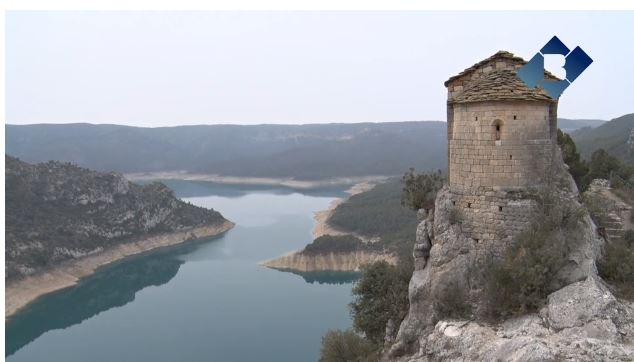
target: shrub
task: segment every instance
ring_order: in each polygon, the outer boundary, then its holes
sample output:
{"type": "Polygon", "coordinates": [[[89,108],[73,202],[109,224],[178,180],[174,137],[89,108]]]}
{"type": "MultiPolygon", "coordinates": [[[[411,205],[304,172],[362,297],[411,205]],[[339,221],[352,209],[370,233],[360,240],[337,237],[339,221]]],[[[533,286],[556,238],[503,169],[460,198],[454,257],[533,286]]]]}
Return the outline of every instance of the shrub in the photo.
{"type": "Polygon", "coordinates": [[[324,235],[317,238],[310,244],[306,245],[302,253],[306,255],[319,255],[328,254],[334,252],[352,252],[367,249],[367,247],[361,240],[354,236],[350,235],[324,235]]]}
{"type": "Polygon", "coordinates": [[[437,313],[437,317],[440,319],[450,318],[463,319],[471,317],[472,309],[468,299],[467,292],[456,283],[452,282],[445,287],[436,298],[434,302],[434,309],[437,313]]]}
{"type": "Polygon", "coordinates": [[[378,350],[377,346],[371,343],[362,337],[350,330],[340,331],[342,330],[329,330],[322,338],[320,362],[367,362],[378,361],[378,350]]]}
{"type": "Polygon", "coordinates": [[[494,319],[501,319],[514,315],[536,311],[543,305],[547,296],[554,288],[557,274],[567,263],[569,253],[578,237],[575,232],[578,228],[578,224],[584,212],[583,208],[572,206],[567,203],[557,202],[546,195],[539,198],[540,203],[534,219],[528,228],[519,234],[501,257],[491,255],[486,258],[483,269],[485,282],[483,294],[485,298],[485,316],[494,319]]]}
{"type": "Polygon", "coordinates": [[[569,135],[558,129],[557,132],[557,142],[561,149],[563,161],[569,166],[569,171],[573,178],[579,189],[584,189],[588,186],[585,183],[584,176],[588,171],[588,165],[581,159],[580,155],[577,151],[575,143],[569,135]]]}
{"type": "Polygon", "coordinates": [[[450,209],[448,217],[449,222],[451,225],[460,224],[464,218],[460,209],[456,207],[454,207],[450,209]]]}
{"type": "Polygon", "coordinates": [[[363,268],[361,277],[353,289],[353,300],[350,305],[354,328],[359,332],[363,333],[368,340],[377,345],[382,345],[385,338],[386,323],[391,319],[398,325],[404,318],[409,308],[408,287],[413,270],[413,261],[410,257],[401,259],[398,265],[394,266],[382,261],[367,265],[363,268]]]}
{"type": "Polygon", "coordinates": [[[433,208],[436,196],[436,194],[443,184],[445,179],[440,170],[436,172],[432,173],[416,174],[414,169],[412,167],[402,178],[404,184],[401,201],[403,205],[415,210],[424,209],[429,210],[433,208]]]}
{"type": "Polygon", "coordinates": [[[598,270],[601,276],[616,287],[620,295],[628,299],[634,299],[634,231],[627,231],[622,238],[610,241],[606,244],[602,258],[598,263],[598,270]]]}

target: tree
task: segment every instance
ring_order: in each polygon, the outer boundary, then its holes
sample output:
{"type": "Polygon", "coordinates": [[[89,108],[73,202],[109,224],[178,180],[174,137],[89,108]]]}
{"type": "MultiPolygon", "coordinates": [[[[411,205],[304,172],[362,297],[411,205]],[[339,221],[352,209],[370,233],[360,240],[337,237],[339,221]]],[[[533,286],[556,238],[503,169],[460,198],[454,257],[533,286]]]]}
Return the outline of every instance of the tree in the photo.
{"type": "Polygon", "coordinates": [[[402,205],[410,208],[414,210],[424,209],[429,210],[433,208],[435,200],[436,194],[443,184],[445,179],[440,170],[436,172],[430,173],[416,174],[415,169],[410,168],[408,172],[403,176],[402,180],[404,185],[401,200],[402,205]]]}
{"type": "Polygon", "coordinates": [[[377,347],[362,337],[350,330],[340,331],[342,330],[329,330],[322,338],[321,353],[320,362],[365,362],[378,361],[377,347]]]}
{"type": "Polygon", "coordinates": [[[584,181],[584,177],[588,172],[588,165],[581,159],[580,155],[577,151],[576,146],[572,138],[567,134],[558,129],[557,132],[557,142],[561,149],[562,153],[563,161],[568,165],[570,174],[571,174],[578,188],[582,190],[588,186],[584,181]]]}
{"type": "Polygon", "coordinates": [[[594,179],[601,178],[610,180],[613,186],[618,187],[629,185],[633,172],[632,168],[624,164],[618,159],[601,148],[593,153],[588,164],[589,171],[585,176],[586,183],[590,183],[594,179]]]}
{"type": "Polygon", "coordinates": [[[367,265],[362,270],[362,276],[353,288],[353,300],[350,305],[354,328],[365,335],[368,340],[377,345],[383,345],[387,322],[391,320],[398,325],[404,318],[409,308],[408,293],[408,287],[413,269],[413,262],[409,256],[394,266],[382,261],[367,265]]]}

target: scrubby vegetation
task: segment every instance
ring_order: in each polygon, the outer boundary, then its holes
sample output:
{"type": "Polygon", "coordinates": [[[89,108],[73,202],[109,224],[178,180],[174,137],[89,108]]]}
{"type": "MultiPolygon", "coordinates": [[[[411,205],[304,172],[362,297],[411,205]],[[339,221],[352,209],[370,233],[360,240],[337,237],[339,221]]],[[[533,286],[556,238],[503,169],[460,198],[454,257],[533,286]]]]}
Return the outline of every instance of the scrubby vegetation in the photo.
{"type": "Polygon", "coordinates": [[[315,239],[312,243],[307,245],[303,250],[303,254],[308,255],[319,255],[328,254],[334,252],[353,252],[369,248],[360,239],[351,235],[331,236],[333,235],[325,235],[315,239]]]}
{"type": "Polygon", "coordinates": [[[408,287],[413,270],[413,260],[410,256],[400,260],[398,264],[394,266],[382,261],[367,265],[362,270],[361,276],[353,288],[353,300],[350,305],[354,331],[360,334],[356,334],[352,331],[329,331],[322,340],[321,361],[376,361],[384,343],[387,324],[391,322],[394,327],[393,333],[397,332],[398,326],[405,316],[409,308],[408,287]]]}
{"type": "Polygon", "coordinates": [[[395,266],[382,261],[368,265],[363,268],[362,275],[353,288],[353,300],[350,306],[355,329],[363,334],[369,341],[381,346],[385,338],[386,327],[390,319],[398,325],[406,315],[409,306],[408,295],[408,286],[413,270],[413,262],[410,257],[403,260],[395,266]]]}
{"type": "Polygon", "coordinates": [[[340,331],[342,330],[329,330],[322,338],[321,353],[320,362],[371,362],[379,360],[377,346],[365,339],[361,336],[350,330],[340,331]]]}
{"type": "Polygon", "coordinates": [[[569,171],[577,184],[579,190],[585,191],[593,179],[599,178],[609,180],[612,186],[627,197],[634,201],[634,197],[628,196],[633,194],[634,186],[634,168],[620,160],[603,149],[598,149],[592,153],[588,161],[582,160],[574,142],[570,136],[558,130],[557,140],[562,152],[563,160],[569,166],[569,171]]]}
{"type": "Polygon", "coordinates": [[[634,299],[634,231],[627,231],[623,237],[613,240],[606,244],[602,258],[598,263],[598,270],[602,278],[614,285],[622,296],[628,299],[634,299]]]}
{"type": "Polygon", "coordinates": [[[538,198],[539,206],[534,220],[526,230],[519,234],[501,257],[490,255],[479,270],[486,274],[483,295],[486,299],[486,318],[501,319],[514,315],[537,311],[544,303],[548,294],[558,287],[555,283],[557,274],[566,265],[569,253],[578,239],[576,234],[584,212],[583,208],[573,206],[569,203],[559,202],[548,195],[543,195],[538,198]]]}
{"type": "Polygon", "coordinates": [[[466,319],[472,316],[472,309],[465,289],[461,287],[456,283],[452,282],[447,285],[442,291],[434,302],[434,309],[436,312],[439,319],[453,318],[458,319],[466,319]]]}
{"type": "Polygon", "coordinates": [[[78,167],[67,163],[53,162],[31,165],[11,156],[5,155],[6,214],[5,277],[8,280],[22,277],[26,274],[39,271],[96,250],[110,247],[149,235],[175,231],[198,226],[219,224],[225,221],[220,213],[191,205],[177,199],[171,190],[161,183],[153,183],[142,186],[129,182],[119,175],[111,173],[101,173],[78,167]]]}
{"type": "Polygon", "coordinates": [[[445,177],[439,169],[438,172],[417,174],[413,168],[411,168],[402,178],[402,179],[404,185],[401,199],[402,205],[406,206],[413,210],[426,209],[428,211],[433,208],[437,192],[442,186],[445,181],[445,177]]]}
{"type": "Polygon", "coordinates": [[[371,238],[379,238],[381,242],[372,244],[373,248],[389,250],[400,255],[406,255],[411,253],[415,236],[415,231],[417,223],[415,211],[402,206],[400,200],[403,186],[399,179],[392,179],[385,183],[379,184],[369,191],[354,195],[335,209],[329,220],[330,224],[339,230],[356,234],[371,238]]]}

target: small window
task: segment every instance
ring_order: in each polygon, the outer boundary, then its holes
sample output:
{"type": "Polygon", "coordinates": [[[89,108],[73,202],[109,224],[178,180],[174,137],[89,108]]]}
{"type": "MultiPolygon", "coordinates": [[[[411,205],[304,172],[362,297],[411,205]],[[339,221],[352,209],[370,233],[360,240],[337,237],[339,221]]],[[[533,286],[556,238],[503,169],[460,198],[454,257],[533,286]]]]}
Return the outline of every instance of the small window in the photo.
{"type": "Polygon", "coordinates": [[[495,141],[500,140],[500,129],[501,129],[500,125],[496,125],[495,128],[496,128],[495,141]]]}
{"type": "Polygon", "coordinates": [[[513,156],[511,155],[509,155],[509,159],[512,160],[513,158],[513,156]]]}
{"type": "Polygon", "coordinates": [[[498,209],[499,212],[502,212],[503,208],[502,206],[499,206],[498,209]]]}
{"type": "Polygon", "coordinates": [[[478,117],[476,115],[475,120],[476,121],[478,121],[478,117]]]}
{"type": "Polygon", "coordinates": [[[513,119],[516,120],[517,118],[516,114],[515,116],[514,114],[513,119]]]}
{"type": "Polygon", "coordinates": [[[452,201],[452,205],[455,206],[456,204],[456,202],[454,201],[452,201]]]}
{"type": "Polygon", "coordinates": [[[475,243],[479,243],[479,239],[475,238],[473,238],[473,239],[475,243]]]}
{"type": "Polygon", "coordinates": [[[471,208],[471,205],[473,204],[469,203],[468,203],[467,207],[470,208],[471,208]]]}

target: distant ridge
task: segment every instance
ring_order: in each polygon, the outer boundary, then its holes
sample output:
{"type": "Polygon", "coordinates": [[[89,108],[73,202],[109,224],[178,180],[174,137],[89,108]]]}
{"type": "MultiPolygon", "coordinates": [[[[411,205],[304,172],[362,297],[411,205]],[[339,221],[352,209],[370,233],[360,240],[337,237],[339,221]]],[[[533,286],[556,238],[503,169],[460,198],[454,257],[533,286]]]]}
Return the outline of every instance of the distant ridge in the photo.
{"type": "Polygon", "coordinates": [[[305,180],[382,175],[402,175],[410,166],[421,170],[442,168],[446,163],[446,123],[436,121],[339,124],[277,125],[209,125],[145,128],[115,125],[67,124],[6,125],[6,152],[28,162],[64,161],[100,171],[115,171],[127,173],[142,172],[183,171],[227,176],[292,178],[305,180]]]}
{"type": "Polygon", "coordinates": [[[571,133],[571,136],[575,142],[580,153],[583,158],[588,159],[593,152],[601,148],[624,161],[634,163],[634,138],[631,131],[634,127],[634,113],[616,118],[604,123],[600,126],[595,128],[581,128],[571,133]]]}

